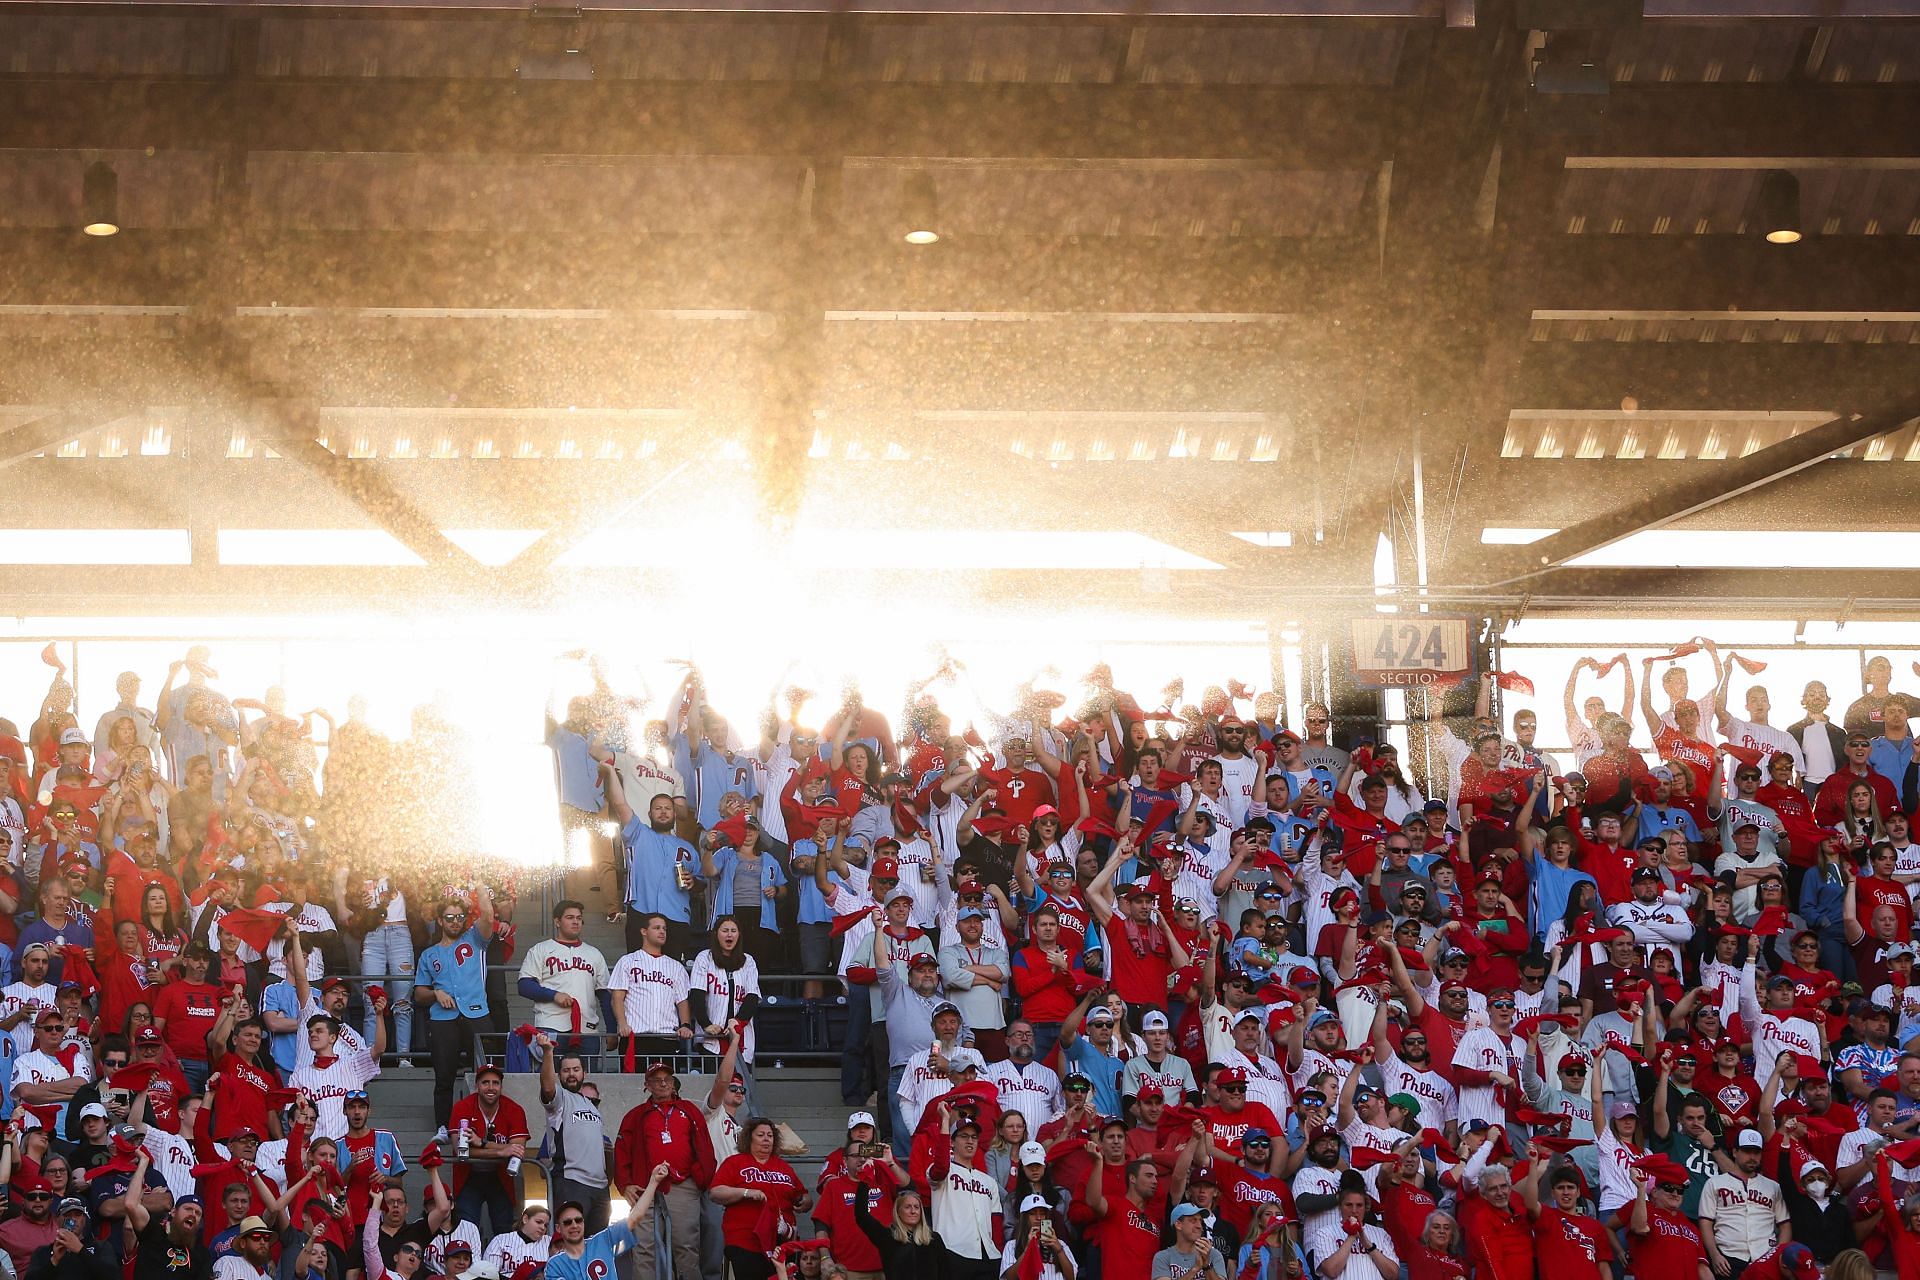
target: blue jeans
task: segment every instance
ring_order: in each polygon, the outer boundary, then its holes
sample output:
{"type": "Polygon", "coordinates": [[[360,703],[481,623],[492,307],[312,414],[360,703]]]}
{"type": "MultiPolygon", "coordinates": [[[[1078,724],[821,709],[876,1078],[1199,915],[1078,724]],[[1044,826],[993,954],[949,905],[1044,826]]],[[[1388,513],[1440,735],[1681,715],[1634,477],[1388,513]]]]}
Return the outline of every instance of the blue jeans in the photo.
{"type": "Polygon", "coordinates": [[[904,1077],[905,1065],[894,1065],[889,1069],[887,1105],[891,1122],[892,1146],[897,1160],[906,1160],[910,1154],[913,1132],[905,1123],[901,1105],[901,1088],[904,1077]]]}
{"type": "MultiPolygon", "coordinates": [[[[363,940],[361,969],[364,974],[387,978],[382,984],[386,989],[394,1024],[394,1034],[389,1043],[391,1052],[404,1055],[410,1050],[413,1015],[412,992],[415,957],[412,938],[408,926],[402,923],[387,923],[369,932],[363,940]]],[[[375,1014],[369,1000],[362,1032],[371,1048],[375,1038],[375,1014]]]]}
{"type": "Polygon", "coordinates": [[[848,1001],[848,1018],[841,1070],[841,1089],[843,1101],[847,1106],[862,1106],[871,1090],[868,1075],[868,1045],[871,1020],[868,992],[864,988],[854,987],[848,1001]]]}

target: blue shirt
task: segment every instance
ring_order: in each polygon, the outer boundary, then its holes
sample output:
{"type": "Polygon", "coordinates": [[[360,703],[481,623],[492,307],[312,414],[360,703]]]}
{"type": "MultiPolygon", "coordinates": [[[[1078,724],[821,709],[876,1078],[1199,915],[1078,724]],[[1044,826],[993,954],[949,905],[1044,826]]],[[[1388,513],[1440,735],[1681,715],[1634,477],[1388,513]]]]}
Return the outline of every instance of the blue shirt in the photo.
{"type": "MultiPolygon", "coordinates": [[[[1062,1057],[1068,1068],[1078,1070],[1093,1081],[1092,1097],[1100,1114],[1104,1116],[1122,1115],[1118,1082],[1124,1067],[1123,1061],[1098,1049],[1083,1032],[1063,1051],[1062,1057]]],[[[1063,1079],[1068,1072],[1062,1070],[1063,1079]]]]}
{"type": "Polygon", "coordinates": [[[1668,832],[1679,831],[1689,842],[1700,843],[1703,839],[1702,834],[1691,814],[1682,808],[1656,806],[1642,802],[1637,808],[1638,840],[1654,836],[1665,836],[1668,832]]]}
{"type": "Polygon", "coordinates": [[[587,738],[556,723],[548,733],[547,744],[554,752],[560,801],[572,808],[590,813],[599,813],[604,803],[599,764],[589,752],[587,738]]]}
{"type": "Polygon", "coordinates": [[[720,820],[719,806],[723,797],[731,791],[751,800],[758,795],[757,775],[754,762],[744,755],[729,756],[724,750],[710,746],[703,740],[692,745],[690,753],[694,771],[691,776],[697,793],[697,814],[700,827],[709,828],[720,820]]]}
{"type": "Polygon", "coordinates": [[[685,866],[689,882],[697,872],[699,857],[694,847],[671,832],[655,832],[639,814],[624,825],[622,833],[628,860],[628,907],[637,912],[657,912],[676,922],[690,924],[689,889],[680,887],[675,870],[676,863],[685,866]]]}
{"type": "Polygon", "coordinates": [[[557,1247],[550,1252],[545,1269],[546,1280],[606,1280],[614,1274],[614,1264],[618,1255],[637,1247],[637,1242],[625,1221],[619,1221],[585,1239],[582,1255],[576,1260],[557,1247]]]}
{"type": "Polygon", "coordinates": [[[12,981],[22,981],[22,975],[19,971],[18,954],[35,942],[45,944],[51,951],[47,981],[57,987],[61,982],[64,965],[61,946],[74,945],[85,948],[94,946],[93,932],[89,924],[70,908],[68,922],[56,928],[39,919],[21,929],[12,972],[12,981]]]}
{"type": "Polygon", "coordinates": [[[427,1006],[429,1019],[436,1021],[452,1020],[463,1016],[475,1018],[488,1016],[489,1008],[485,990],[485,974],[487,942],[476,925],[470,927],[453,942],[439,942],[421,953],[416,970],[416,984],[452,994],[455,1006],[449,1010],[435,1001],[427,1006]]]}
{"type": "MultiPolygon", "coordinates": [[[[264,990],[261,1000],[261,1010],[279,1013],[299,1023],[299,1004],[295,989],[291,982],[282,980],[274,983],[264,990]]],[[[271,1033],[269,1037],[270,1054],[283,1077],[292,1073],[297,1067],[297,1038],[301,1031],[281,1033],[271,1033]]]]}
{"type": "MultiPolygon", "coordinates": [[[[737,848],[727,847],[714,852],[715,875],[711,880],[709,925],[732,906],[732,893],[735,868],[740,859],[737,848]]],[[[789,883],[786,874],[774,857],[764,851],[758,856],[761,864],[759,881],[762,891],[769,886],[780,886],[789,883]]],[[[763,929],[779,932],[776,900],[765,896],[763,892],[759,900],[760,909],[758,922],[763,929]]],[[[746,917],[745,910],[733,910],[736,917],[746,917]]]]}
{"type": "MultiPolygon", "coordinates": [[[[376,1170],[390,1181],[396,1183],[408,1168],[395,1137],[390,1131],[376,1129],[373,1160],[376,1170]]],[[[337,1167],[344,1179],[350,1172],[351,1160],[346,1144],[343,1140],[336,1143],[337,1153],[337,1167]]]]}
{"type": "Polygon", "coordinates": [[[1888,781],[1897,793],[1902,789],[1905,770],[1914,757],[1915,741],[1914,736],[1910,733],[1897,742],[1884,737],[1877,737],[1872,740],[1868,760],[1869,767],[1888,781]]]}
{"type": "MultiPolygon", "coordinates": [[[[798,890],[797,922],[810,924],[831,923],[832,913],[812,874],[802,874],[796,870],[793,878],[798,890]]],[[[789,854],[790,859],[819,857],[816,843],[809,838],[793,842],[789,854]]],[[[838,877],[829,872],[829,883],[838,883],[838,877]]]]}
{"type": "Polygon", "coordinates": [[[1569,899],[1576,884],[1583,881],[1597,885],[1593,876],[1575,867],[1560,868],[1542,855],[1530,857],[1526,863],[1532,883],[1529,908],[1531,914],[1530,929],[1535,937],[1543,936],[1551,923],[1564,917],[1569,899]]]}
{"type": "Polygon", "coordinates": [[[1164,802],[1174,805],[1173,811],[1152,828],[1143,831],[1143,836],[1148,837],[1171,829],[1179,810],[1179,796],[1175,791],[1148,789],[1143,786],[1132,790],[1129,794],[1129,804],[1128,821],[1138,820],[1144,823],[1155,803],[1164,802]]]}

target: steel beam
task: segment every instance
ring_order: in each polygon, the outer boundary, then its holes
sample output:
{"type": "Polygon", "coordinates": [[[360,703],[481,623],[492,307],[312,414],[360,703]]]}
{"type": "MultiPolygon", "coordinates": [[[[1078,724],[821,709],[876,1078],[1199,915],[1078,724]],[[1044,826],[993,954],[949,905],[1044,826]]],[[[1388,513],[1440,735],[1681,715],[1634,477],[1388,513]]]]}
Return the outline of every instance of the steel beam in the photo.
{"type": "Polygon", "coordinates": [[[1484,584],[1491,590],[1514,587],[1642,530],[1659,528],[1820,463],[1836,453],[1896,429],[1920,415],[1920,396],[1911,396],[1890,408],[1863,416],[1844,417],[1680,483],[1563,530],[1495,562],[1484,584]]]}
{"type": "Polygon", "coordinates": [[[74,408],[58,410],[35,418],[0,433],[0,468],[10,465],[105,426],[128,411],[123,407],[114,411],[95,408],[74,408]]]}

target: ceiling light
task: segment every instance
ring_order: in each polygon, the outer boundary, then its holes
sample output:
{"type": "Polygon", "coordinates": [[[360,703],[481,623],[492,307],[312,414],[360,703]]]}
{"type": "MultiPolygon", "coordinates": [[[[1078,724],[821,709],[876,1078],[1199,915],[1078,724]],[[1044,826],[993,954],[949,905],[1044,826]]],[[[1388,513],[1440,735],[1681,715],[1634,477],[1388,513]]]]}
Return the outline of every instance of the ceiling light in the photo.
{"type": "Polygon", "coordinates": [[[905,220],[904,238],[907,243],[915,245],[928,245],[938,242],[940,234],[937,228],[939,221],[937,196],[932,175],[923,169],[909,175],[905,181],[903,195],[905,220]]]}
{"type": "Polygon", "coordinates": [[[1758,216],[1761,230],[1767,243],[1784,245],[1798,243],[1802,239],[1799,183],[1795,174],[1785,170],[1770,170],[1762,176],[1758,191],[1758,216]]]}
{"type": "Polygon", "coordinates": [[[117,204],[117,176],[113,168],[103,161],[96,161],[88,166],[84,172],[82,200],[83,216],[82,229],[88,236],[107,237],[117,234],[120,228],[117,204]]]}

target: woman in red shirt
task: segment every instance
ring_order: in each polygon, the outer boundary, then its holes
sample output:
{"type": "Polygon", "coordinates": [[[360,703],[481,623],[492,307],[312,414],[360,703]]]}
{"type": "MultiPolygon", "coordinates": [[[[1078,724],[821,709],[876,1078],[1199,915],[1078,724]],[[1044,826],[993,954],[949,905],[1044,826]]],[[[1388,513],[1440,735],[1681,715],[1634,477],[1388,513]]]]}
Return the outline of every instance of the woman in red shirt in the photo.
{"type": "Polygon", "coordinates": [[[795,1230],[795,1214],[808,1206],[810,1198],[793,1168],[775,1154],[777,1134],[773,1121],[757,1116],[743,1126],[737,1137],[738,1153],[727,1158],[715,1172],[707,1190],[712,1201],[724,1207],[722,1226],[726,1259],[738,1280],[771,1280],[775,1271],[768,1255],[795,1230]]]}
{"type": "Polygon", "coordinates": [[[101,985],[100,1012],[96,1024],[101,1033],[122,1027],[131,1007],[147,1000],[151,985],[147,960],[142,952],[139,926],[132,921],[120,921],[111,932],[96,937],[96,973],[101,985]]]}
{"type": "Polygon", "coordinates": [[[1466,1280],[1468,1273],[1466,1263],[1458,1254],[1460,1234],[1457,1222],[1449,1213],[1436,1211],[1429,1217],[1417,1243],[1402,1252],[1402,1256],[1407,1268],[1409,1280],[1466,1280]]]}

